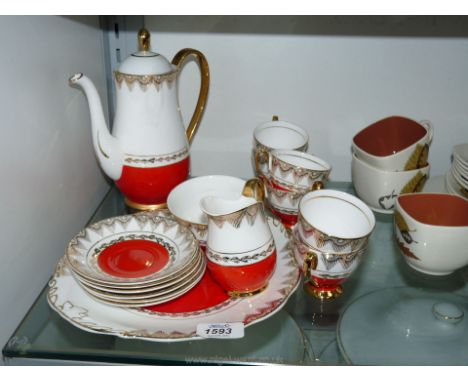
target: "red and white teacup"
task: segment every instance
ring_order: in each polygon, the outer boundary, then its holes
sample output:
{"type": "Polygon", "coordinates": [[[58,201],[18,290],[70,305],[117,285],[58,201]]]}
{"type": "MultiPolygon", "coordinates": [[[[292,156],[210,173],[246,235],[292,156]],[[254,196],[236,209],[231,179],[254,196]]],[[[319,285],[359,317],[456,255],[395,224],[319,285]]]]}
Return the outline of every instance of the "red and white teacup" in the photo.
{"type": "Polygon", "coordinates": [[[306,193],[323,188],[328,179],[332,167],[326,162],[320,158],[306,153],[292,150],[273,150],[270,157],[268,177],[266,184],[269,206],[272,213],[279,217],[286,228],[291,229],[297,222],[299,206],[299,201],[306,193]]]}
{"type": "Polygon", "coordinates": [[[280,219],[285,228],[291,230],[297,222],[298,218],[298,209],[300,200],[305,194],[309,192],[308,190],[291,190],[276,187],[272,182],[265,182],[265,186],[268,202],[268,206],[271,212],[280,219]]]}
{"type": "Polygon", "coordinates": [[[274,150],[271,154],[271,159],[269,163],[269,180],[276,188],[290,190],[308,191],[322,188],[328,179],[331,171],[331,167],[327,162],[320,158],[306,153],[294,150],[274,150]]]}
{"type": "Polygon", "coordinates": [[[375,218],[373,212],[358,198],[347,193],[335,190],[318,190],[304,195],[299,204],[299,220],[293,231],[293,249],[297,262],[302,268],[307,281],[306,286],[307,291],[314,296],[321,299],[330,299],[339,296],[342,292],[341,284],[346,280],[357,267],[363,254],[366,249],[369,238],[375,226],[375,218]]]}

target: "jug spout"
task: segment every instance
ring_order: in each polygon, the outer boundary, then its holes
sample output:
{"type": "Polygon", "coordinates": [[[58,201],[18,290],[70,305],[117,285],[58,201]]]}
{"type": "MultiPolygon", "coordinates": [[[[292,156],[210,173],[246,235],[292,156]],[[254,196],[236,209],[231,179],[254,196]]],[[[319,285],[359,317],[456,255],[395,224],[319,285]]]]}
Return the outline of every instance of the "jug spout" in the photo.
{"type": "Polygon", "coordinates": [[[200,206],[202,210],[208,217],[208,241],[212,244],[218,240],[220,245],[214,244],[216,248],[223,248],[226,241],[233,242],[235,247],[241,252],[258,247],[270,241],[272,236],[265,214],[263,203],[253,198],[249,197],[241,196],[237,199],[227,199],[215,196],[206,196],[201,199],[200,206]]]}
{"type": "Polygon", "coordinates": [[[90,79],[81,73],[78,73],[69,78],[69,86],[79,86],[84,92],[87,98],[90,111],[92,134],[93,147],[103,170],[111,179],[116,180],[120,178],[122,173],[124,156],[123,151],[117,139],[111,135],[105,121],[103,110],[99,95],[94,85],[90,79]]]}
{"type": "Polygon", "coordinates": [[[203,212],[209,217],[219,217],[229,215],[240,212],[247,209],[252,206],[259,204],[254,198],[243,196],[241,196],[237,199],[232,200],[214,196],[207,196],[202,199],[200,205],[203,212]]]}

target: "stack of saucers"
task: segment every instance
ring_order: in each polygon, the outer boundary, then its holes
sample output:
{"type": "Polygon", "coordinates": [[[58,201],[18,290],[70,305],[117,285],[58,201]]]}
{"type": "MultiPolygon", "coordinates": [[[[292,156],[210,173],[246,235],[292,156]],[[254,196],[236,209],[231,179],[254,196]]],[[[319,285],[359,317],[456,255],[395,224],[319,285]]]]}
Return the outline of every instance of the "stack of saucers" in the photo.
{"type": "Polygon", "coordinates": [[[447,172],[445,180],[445,185],[448,192],[452,194],[461,196],[468,199],[468,144],[461,144],[454,147],[453,152],[453,160],[452,164],[451,169],[447,172]]]}
{"type": "Polygon", "coordinates": [[[124,307],[141,307],[166,302],[176,298],[193,288],[202,277],[205,271],[206,263],[197,241],[190,231],[169,217],[146,214],[139,214],[116,217],[104,220],[87,227],[73,238],[67,247],[66,256],[75,277],[82,288],[94,298],[104,303],[124,307]]]}

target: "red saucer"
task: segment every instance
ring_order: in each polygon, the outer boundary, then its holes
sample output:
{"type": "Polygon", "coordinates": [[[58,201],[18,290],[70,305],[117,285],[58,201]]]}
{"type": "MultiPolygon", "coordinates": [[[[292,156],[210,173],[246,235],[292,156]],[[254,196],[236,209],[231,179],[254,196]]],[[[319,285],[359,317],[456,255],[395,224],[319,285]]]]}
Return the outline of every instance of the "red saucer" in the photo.
{"type": "Polygon", "coordinates": [[[152,241],[144,240],[128,240],[111,245],[102,251],[98,258],[98,265],[103,271],[112,276],[130,278],[144,277],[156,273],[166,266],[169,260],[169,253],[165,247],[152,241]]]}

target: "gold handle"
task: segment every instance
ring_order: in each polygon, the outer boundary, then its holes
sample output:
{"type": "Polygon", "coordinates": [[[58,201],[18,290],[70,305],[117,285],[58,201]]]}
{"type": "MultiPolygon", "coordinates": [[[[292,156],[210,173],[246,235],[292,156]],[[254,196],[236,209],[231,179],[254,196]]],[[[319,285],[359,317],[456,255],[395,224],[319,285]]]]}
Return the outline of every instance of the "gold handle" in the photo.
{"type": "Polygon", "coordinates": [[[267,179],[267,175],[261,170],[261,163],[269,163],[269,152],[266,150],[261,148],[255,150],[255,159],[254,157],[255,163],[255,167],[257,175],[262,178],[267,179]]]}
{"type": "Polygon", "coordinates": [[[243,196],[255,198],[256,200],[260,202],[264,202],[265,198],[264,184],[262,180],[258,178],[254,178],[249,180],[245,183],[242,193],[243,196]]]}
{"type": "Polygon", "coordinates": [[[313,192],[314,191],[319,190],[324,188],[324,185],[322,181],[315,181],[312,187],[313,192]]]}
{"type": "Polygon", "coordinates": [[[307,279],[311,279],[311,271],[316,269],[318,264],[318,259],[317,254],[311,251],[309,251],[306,256],[305,256],[302,270],[307,279]]]}
{"type": "Polygon", "coordinates": [[[196,58],[199,65],[201,77],[201,83],[200,90],[196,107],[186,132],[189,144],[191,143],[199,125],[199,123],[203,114],[208,95],[210,76],[208,63],[204,55],[199,51],[190,48],[186,48],[178,52],[174,57],[171,64],[178,66],[179,71],[187,58],[192,56],[196,58]]]}

